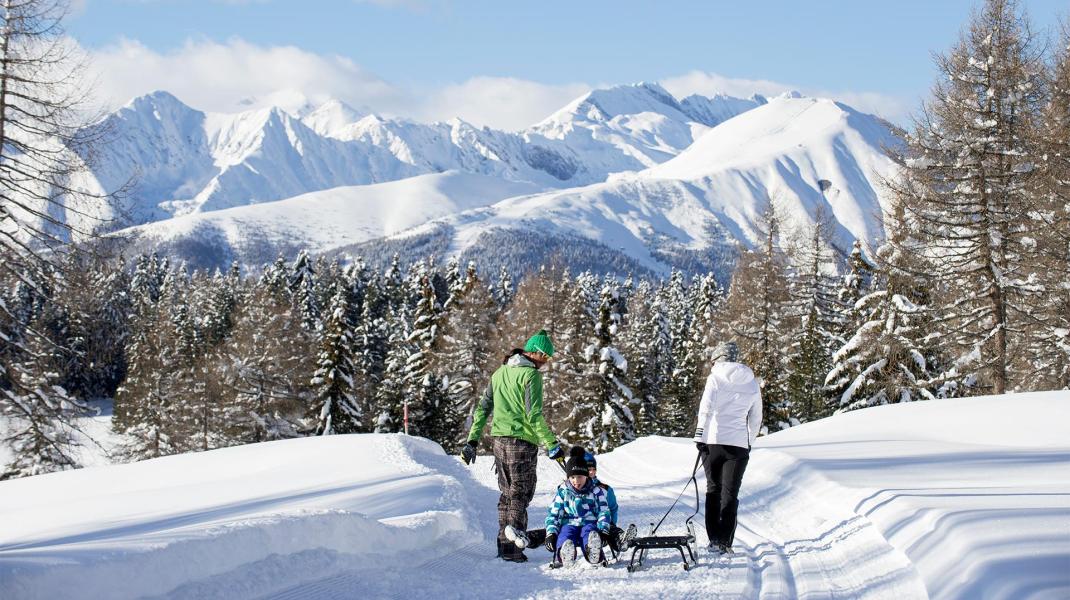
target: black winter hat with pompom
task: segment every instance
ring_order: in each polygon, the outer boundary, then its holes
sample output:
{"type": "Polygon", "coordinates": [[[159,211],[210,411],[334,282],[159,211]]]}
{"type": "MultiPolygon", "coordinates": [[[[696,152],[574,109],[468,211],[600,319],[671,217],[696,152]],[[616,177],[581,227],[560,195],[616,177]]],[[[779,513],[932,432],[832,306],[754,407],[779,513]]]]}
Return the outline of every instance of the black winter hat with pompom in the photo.
{"type": "Polygon", "coordinates": [[[565,468],[567,476],[580,475],[588,476],[588,464],[584,456],[586,452],[583,447],[578,445],[572,447],[570,451],[570,455],[565,464],[565,468]]]}

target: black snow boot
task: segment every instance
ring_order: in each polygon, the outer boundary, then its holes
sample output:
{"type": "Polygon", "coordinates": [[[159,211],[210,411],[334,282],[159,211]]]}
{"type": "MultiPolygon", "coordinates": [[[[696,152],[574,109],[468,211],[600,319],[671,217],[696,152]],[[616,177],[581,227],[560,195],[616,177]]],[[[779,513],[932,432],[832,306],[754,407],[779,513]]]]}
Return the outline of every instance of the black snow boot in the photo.
{"type": "Polygon", "coordinates": [[[512,543],[505,543],[502,548],[502,554],[501,558],[506,561],[519,563],[526,562],[528,559],[524,553],[512,543]]]}

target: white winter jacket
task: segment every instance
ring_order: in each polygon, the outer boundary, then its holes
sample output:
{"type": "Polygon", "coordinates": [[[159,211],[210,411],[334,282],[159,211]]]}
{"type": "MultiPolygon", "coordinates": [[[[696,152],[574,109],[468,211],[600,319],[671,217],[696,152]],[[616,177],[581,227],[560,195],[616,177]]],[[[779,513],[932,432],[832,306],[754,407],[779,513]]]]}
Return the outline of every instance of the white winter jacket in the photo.
{"type": "Polygon", "coordinates": [[[713,367],[707,380],[699,408],[697,426],[694,440],[700,442],[750,448],[758,434],[762,420],[762,403],[759,385],[751,369],[743,364],[731,362],[718,362],[713,367]]]}

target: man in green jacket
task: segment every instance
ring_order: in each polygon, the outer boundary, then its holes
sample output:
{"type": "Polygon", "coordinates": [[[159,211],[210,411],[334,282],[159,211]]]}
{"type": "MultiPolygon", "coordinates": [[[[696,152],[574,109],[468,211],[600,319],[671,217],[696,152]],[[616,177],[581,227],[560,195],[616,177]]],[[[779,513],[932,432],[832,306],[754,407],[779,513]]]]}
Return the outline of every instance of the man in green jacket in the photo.
{"type": "Polygon", "coordinates": [[[560,458],[564,453],[543,417],[542,376],[538,369],[546,364],[555,351],[546,330],[541,330],[527,341],[523,350],[513,350],[494,374],[475,410],[473,424],[461,454],[466,464],[474,461],[477,446],[488,417],[493,414],[491,431],[498,483],[501,493],[498,505],[498,555],[508,561],[523,562],[528,559],[519,548],[505,536],[505,530],[508,525],[521,532],[527,530],[527,508],[535,492],[538,445],[545,445],[550,459],[560,458]]]}

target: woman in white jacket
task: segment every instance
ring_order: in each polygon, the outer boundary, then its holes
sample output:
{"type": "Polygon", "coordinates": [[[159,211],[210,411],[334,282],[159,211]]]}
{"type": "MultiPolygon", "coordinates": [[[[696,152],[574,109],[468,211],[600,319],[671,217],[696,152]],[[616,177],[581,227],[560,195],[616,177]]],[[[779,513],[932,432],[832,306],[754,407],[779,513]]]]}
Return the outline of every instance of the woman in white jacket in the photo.
{"type": "Polygon", "coordinates": [[[738,494],[749,458],[750,448],[758,434],[762,420],[762,402],[759,384],[750,368],[737,362],[738,350],[734,343],[729,343],[721,359],[715,363],[707,380],[699,408],[695,439],[707,479],[705,523],[710,542],[709,549],[717,548],[723,553],[730,553],[734,537],[738,507],[738,494]]]}

